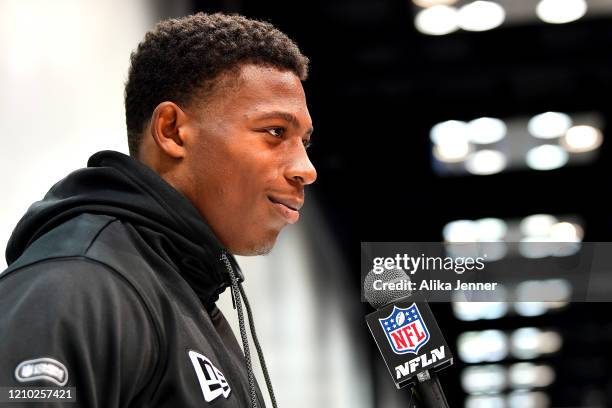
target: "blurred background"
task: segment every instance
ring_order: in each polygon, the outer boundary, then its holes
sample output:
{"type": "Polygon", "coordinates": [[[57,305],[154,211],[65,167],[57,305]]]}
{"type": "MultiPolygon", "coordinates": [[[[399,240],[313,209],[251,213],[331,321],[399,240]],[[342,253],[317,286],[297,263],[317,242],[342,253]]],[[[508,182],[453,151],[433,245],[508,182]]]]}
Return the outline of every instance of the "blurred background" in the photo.
{"type": "MultiPolygon", "coordinates": [[[[218,1],[176,0],[172,1],[0,0],[0,99],[1,171],[0,244],[4,248],[12,230],[29,205],[69,172],[85,165],[88,157],[102,148],[127,152],[122,92],[132,50],[157,20],[202,11],[236,12],[269,21],[294,38],[311,61],[311,74],[305,86],[315,130],[311,156],[320,176],[310,191],[301,222],[284,232],[271,256],[239,259],[280,407],[406,407],[410,398],[409,390],[395,390],[362,318],[373,309],[359,301],[359,241],[479,242],[502,241],[612,241],[612,219],[607,184],[612,165],[608,129],[612,83],[612,2],[608,0],[346,0],[295,2],[234,0],[218,1]]],[[[554,303],[433,303],[432,308],[455,356],[455,364],[440,375],[450,406],[471,408],[612,407],[612,326],[609,303],[569,303],[562,300],[554,303]]],[[[220,304],[229,320],[235,316],[227,292],[220,304]]],[[[547,254],[514,254],[529,257],[547,254]]]]}

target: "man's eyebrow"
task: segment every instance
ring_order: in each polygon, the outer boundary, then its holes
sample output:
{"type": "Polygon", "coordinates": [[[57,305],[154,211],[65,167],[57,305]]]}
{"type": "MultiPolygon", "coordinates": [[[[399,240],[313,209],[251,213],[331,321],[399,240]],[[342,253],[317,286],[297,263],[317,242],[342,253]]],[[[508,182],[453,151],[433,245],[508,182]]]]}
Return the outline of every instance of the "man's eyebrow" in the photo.
{"type": "MultiPolygon", "coordinates": [[[[268,119],[273,118],[279,118],[279,117],[283,119],[289,123],[295,128],[301,127],[299,121],[295,115],[291,113],[282,111],[271,111],[273,112],[268,112],[261,115],[255,117],[256,120],[268,119]]],[[[306,132],[307,136],[313,133],[314,129],[312,126],[306,132]]]]}

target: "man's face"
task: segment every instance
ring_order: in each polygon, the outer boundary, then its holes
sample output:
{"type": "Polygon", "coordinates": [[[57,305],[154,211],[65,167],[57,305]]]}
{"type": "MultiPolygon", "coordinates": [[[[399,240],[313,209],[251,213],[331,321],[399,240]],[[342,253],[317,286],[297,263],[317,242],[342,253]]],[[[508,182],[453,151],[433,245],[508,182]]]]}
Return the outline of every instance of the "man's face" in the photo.
{"type": "Polygon", "coordinates": [[[226,248],[235,254],[244,255],[264,254],[271,250],[281,229],[286,225],[297,222],[304,199],[304,187],[316,180],[316,170],[308,158],[305,147],[312,132],[312,122],[307,108],[304,91],[299,79],[293,72],[248,64],[241,67],[238,76],[229,88],[221,88],[205,99],[195,116],[194,137],[187,139],[185,162],[190,191],[185,192],[226,248]]]}

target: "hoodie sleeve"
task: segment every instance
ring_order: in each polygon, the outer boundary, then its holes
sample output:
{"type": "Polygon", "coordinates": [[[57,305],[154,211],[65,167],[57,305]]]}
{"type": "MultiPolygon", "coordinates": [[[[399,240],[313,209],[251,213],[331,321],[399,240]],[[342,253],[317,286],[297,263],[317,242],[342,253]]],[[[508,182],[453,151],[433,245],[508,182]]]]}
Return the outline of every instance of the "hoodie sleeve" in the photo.
{"type": "MultiPolygon", "coordinates": [[[[129,407],[138,404],[147,394],[158,358],[159,342],[156,329],[150,314],[136,291],[115,272],[103,265],[83,258],[49,260],[25,267],[0,277],[0,388],[4,394],[0,400],[0,407],[4,405],[1,401],[7,401],[9,389],[30,387],[74,387],[76,402],[50,402],[39,398],[36,407],[97,408],[129,407]]],[[[30,407],[31,403],[10,399],[10,407],[30,407]]]]}

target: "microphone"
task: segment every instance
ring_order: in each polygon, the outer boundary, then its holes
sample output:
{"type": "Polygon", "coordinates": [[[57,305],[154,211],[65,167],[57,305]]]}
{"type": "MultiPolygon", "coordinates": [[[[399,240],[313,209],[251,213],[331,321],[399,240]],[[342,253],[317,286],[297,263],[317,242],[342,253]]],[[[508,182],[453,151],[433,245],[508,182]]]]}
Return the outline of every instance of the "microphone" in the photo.
{"type": "Polygon", "coordinates": [[[412,293],[413,285],[408,275],[400,268],[395,267],[378,273],[371,270],[364,279],[364,297],[377,311],[366,315],[366,322],[398,390],[409,384],[416,388],[425,406],[429,408],[448,408],[448,403],[435,373],[453,364],[453,357],[426,301],[419,293],[412,293]]]}

